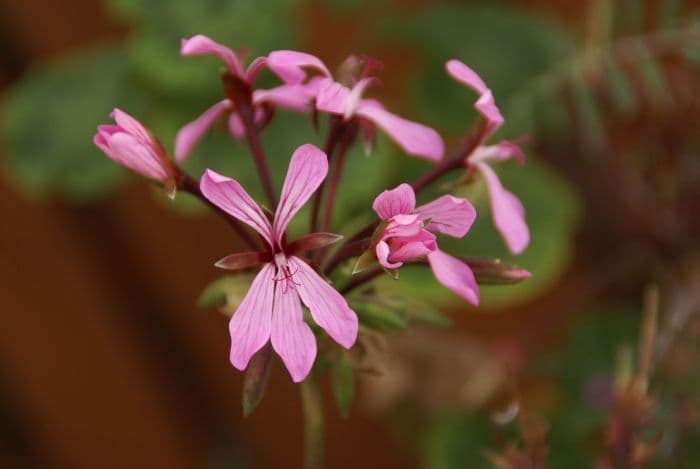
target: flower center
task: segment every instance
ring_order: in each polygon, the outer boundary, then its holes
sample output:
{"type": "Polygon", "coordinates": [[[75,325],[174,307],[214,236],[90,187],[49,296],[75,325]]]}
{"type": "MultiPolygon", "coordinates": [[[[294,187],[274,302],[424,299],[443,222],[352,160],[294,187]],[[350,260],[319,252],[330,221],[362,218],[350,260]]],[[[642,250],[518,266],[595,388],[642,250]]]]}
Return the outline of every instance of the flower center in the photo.
{"type": "Polygon", "coordinates": [[[282,288],[282,292],[286,293],[289,289],[293,289],[297,286],[302,285],[294,280],[294,275],[297,273],[298,269],[292,271],[288,265],[286,256],[282,253],[278,253],[274,255],[274,263],[277,269],[274,279],[275,282],[283,282],[282,288]]]}

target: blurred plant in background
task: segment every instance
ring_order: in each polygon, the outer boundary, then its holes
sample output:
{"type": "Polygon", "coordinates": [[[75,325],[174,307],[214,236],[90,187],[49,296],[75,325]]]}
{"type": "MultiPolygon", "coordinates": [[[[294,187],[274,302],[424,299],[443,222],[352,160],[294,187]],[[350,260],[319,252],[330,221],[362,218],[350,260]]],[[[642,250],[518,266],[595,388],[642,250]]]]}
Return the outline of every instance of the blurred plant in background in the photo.
{"type": "MultiPolygon", "coordinates": [[[[88,138],[116,103],[143,119],[164,142],[173,142],[178,129],[219,97],[219,82],[207,67],[181,59],[172,44],[200,32],[227,44],[246,44],[253,56],[280,48],[306,49],[332,62],[354,50],[400,62],[401,77],[383,76],[389,102],[457,140],[469,112],[477,118],[460,86],[444,86],[443,62],[453,56],[478,70],[495,94],[508,124],[497,136],[514,140],[527,133],[531,142],[527,172],[510,163],[498,167],[499,177],[527,206],[532,243],[517,261],[533,273],[533,279],[510,288],[482,287],[482,304],[488,308],[541,308],[543,318],[514,331],[506,321],[489,339],[446,336],[447,331],[403,332],[409,324],[445,324],[446,318],[433,308],[458,310],[422,269],[405,269],[399,282],[381,279],[387,304],[356,311],[370,329],[392,333],[388,338],[370,333],[353,354],[329,362],[341,406],[349,409],[351,368],[362,375],[366,411],[390,417],[399,439],[418,451],[425,467],[634,467],[649,466],[696,467],[698,460],[697,312],[700,299],[698,241],[700,159],[698,153],[700,18],[693,1],[598,0],[573,7],[586,24],[573,26],[529,11],[516,2],[410,2],[397,13],[397,2],[352,0],[325,2],[276,0],[266,2],[110,0],[114,13],[133,26],[126,40],[97,47],[36,68],[11,90],[3,104],[3,135],[10,153],[5,165],[18,189],[82,204],[97,202],[123,181],[121,169],[96,153],[88,138]],[[635,314],[643,286],[659,285],[659,327],[635,314]],[[425,303],[399,309],[391,300],[410,292],[428,298],[425,303]],[[339,25],[345,26],[344,42],[321,40],[339,25]],[[655,330],[652,340],[636,338],[640,322],[655,330]],[[633,342],[653,358],[633,360],[633,342]],[[540,303],[538,299],[554,289],[560,300],[540,303]],[[639,387],[640,372],[649,383],[639,387]]],[[[348,228],[367,222],[363,196],[419,176],[422,163],[395,156],[397,148],[378,133],[373,161],[382,169],[369,168],[356,145],[346,164],[358,182],[337,195],[338,223],[347,221],[348,228]]],[[[226,131],[209,132],[186,163],[187,170],[200,175],[206,165],[234,177],[258,199],[255,169],[241,144],[232,147],[226,131]]],[[[441,243],[448,250],[513,260],[492,228],[485,184],[464,187],[461,176],[425,193],[427,199],[448,187],[475,203],[479,216],[466,240],[441,243]]],[[[281,112],[267,131],[266,148],[274,168],[285,167],[290,150],[308,141],[321,146],[322,131],[314,138],[305,123],[281,112]]],[[[202,304],[219,303],[223,292],[234,304],[245,291],[238,282],[225,278],[202,297],[202,304]]],[[[200,216],[199,204],[179,196],[176,204],[184,216],[200,216]]],[[[478,313],[487,323],[493,314],[478,313]]]]}

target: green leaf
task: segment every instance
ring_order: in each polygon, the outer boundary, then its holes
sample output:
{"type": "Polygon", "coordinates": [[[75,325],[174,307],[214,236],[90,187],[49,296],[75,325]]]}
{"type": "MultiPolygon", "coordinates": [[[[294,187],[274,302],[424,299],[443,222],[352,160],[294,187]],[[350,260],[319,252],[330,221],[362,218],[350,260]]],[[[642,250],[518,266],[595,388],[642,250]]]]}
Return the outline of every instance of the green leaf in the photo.
{"type": "Polygon", "coordinates": [[[197,305],[201,308],[208,308],[226,305],[232,314],[235,309],[240,303],[249,289],[253,276],[250,274],[241,272],[234,275],[224,276],[210,283],[201,294],[197,301],[197,305]]]}
{"type": "Polygon", "coordinates": [[[351,408],[355,390],[355,385],[354,376],[351,364],[346,351],[341,350],[332,364],[330,372],[331,384],[332,389],[335,400],[340,413],[344,418],[348,417],[351,408]]]}
{"type": "Polygon", "coordinates": [[[385,332],[389,332],[401,330],[405,330],[408,327],[404,314],[395,307],[383,304],[377,299],[370,298],[366,300],[354,300],[351,304],[353,310],[357,313],[360,323],[367,327],[385,332]]]}
{"type": "Polygon", "coordinates": [[[33,69],[9,90],[0,110],[2,117],[1,131],[8,146],[6,165],[13,180],[19,188],[31,194],[59,196],[76,202],[86,202],[102,197],[114,188],[123,171],[96,148],[92,142],[98,124],[109,122],[109,114],[114,107],[120,107],[138,117],[141,107],[138,90],[129,86],[129,71],[125,55],[120,48],[104,46],[84,51],[54,62],[41,65],[33,69]]]}

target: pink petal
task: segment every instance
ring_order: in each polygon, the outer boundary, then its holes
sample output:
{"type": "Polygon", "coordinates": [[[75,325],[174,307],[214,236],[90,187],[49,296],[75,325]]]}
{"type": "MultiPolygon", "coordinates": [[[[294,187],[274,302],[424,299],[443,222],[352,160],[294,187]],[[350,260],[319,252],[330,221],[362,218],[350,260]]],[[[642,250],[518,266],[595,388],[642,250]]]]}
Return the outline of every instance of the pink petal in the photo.
{"type": "Polygon", "coordinates": [[[273,73],[279,76],[279,78],[288,84],[298,84],[304,81],[307,75],[305,68],[309,68],[314,69],[326,76],[330,77],[330,73],[323,62],[313,55],[301,52],[288,50],[272,51],[267,58],[267,65],[273,73]]]}
{"type": "Polygon", "coordinates": [[[495,103],[491,90],[487,90],[487,92],[480,96],[474,106],[477,111],[486,119],[487,125],[485,133],[486,137],[490,136],[503,124],[504,119],[495,103]]]}
{"type": "Polygon", "coordinates": [[[301,112],[306,112],[310,111],[310,102],[314,95],[309,95],[307,88],[302,85],[282,85],[271,89],[263,90],[255,90],[253,93],[253,100],[254,104],[259,104],[265,102],[291,110],[301,112]]]}
{"type": "Polygon", "coordinates": [[[311,196],[326,177],[328,169],[328,163],[326,154],[315,146],[311,144],[304,144],[297,148],[291,158],[289,166],[281,194],[280,201],[275,214],[273,226],[273,237],[279,244],[286,228],[291,219],[311,196]]]}
{"type": "Polygon", "coordinates": [[[515,158],[519,163],[523,164],[525,161],[525,155],[517,144],[504,140],[495,145],[483,146],[477,147],[469,158],[470,162],[474,163],[482,161],[487,162],[500,162],[505,161],[511,158],[515,158]]]}
{"type": "Polygon", "coordinates": [[[403,183],[393,189],[384,191],[375,198],[372,208],[382,220],[387,220],[399,214],[410,214],[414,211],[416,202],[414,190],[409,184],[403,183]]]}
{"type": "Polygon", "coordinates": [[[393,263],[389,261],[389,257],[391,253],[389,245],[384,240],[378,242],[375,248],[375,252],[378,262],[384,267],[388,269],[395,269],[401,267],[403,264],[403,262],[397,262],[393,263]]]}
{"type": "Polygon", "coordinates": [[[232,104],[227,98],[212,106],[195,120],[182,127],[177,133],[175,141],[175,159],[178,163],[184,161],[190,153],[192,149],[199,141],[216,120],[225,112],[232,109],[232,104]]]}
{"type": "MultiPolygon", "coordinates": [[[[361,101],[361,97],[364,91],[368,86],[377,80],[373,77],[361,79],[351,90],[345,101],[344,108],[344,119],[350,119],[354,114],[361,101]]],[[[377,102],[373,99],[371,106],[377,107],[377,102]]]]}
{"type": "Polygon", "coordinates": [[[247,83],[252,83],[255,78],[262,69],[266,66],[267,62],[267,57],[258,57],[251,62],[246,70],[245,75],[247,83]]]}
{"type": "Polygon", "coordinates": [[[529,230],[524,218],[524,208],[515,195],[505,189],[502,185],[498,177],[491,167],[484,163],[476,163],[475,165],[482,173],[486,179],[490,198],[493,217],[496,228],[501,233],[508,248],[514,254],[519,254],[526,248],[529,243],[529,230]]]}
{"type": "Polygon", "coordinates": [[[304,322],[299,295],[295,289],[287,286],[285,282],[279,281],[275,282],[271,280],[271,284],[275,284],[275,296],[271,335],[271,342],[274,349],[282,359],[294,382],[303,381],[309,373],[313,365],[317,353],[316,340],[309,326],[304,322]]]}
{"type": "Polygon", "coordinates": [[[230,72],[235,75],[242,78],[244,74],[243,68],[234,52],[229,48],[218,43],[203,35],[196,35],[189,39],[182,39],[181,44],[180,55],[187,56],[208,55],[210,54],[218,56],[227,66],[230,72]]]}
{"type": "Polygon", "coordinates": [[[356,314],[349,307],[344,297],[315,272],[308,264],[296,257],[289,257],[290,272],[295,272],[294,279],[298,285],[297,290],[304,304],[309,308],[311,315],[316,323],[327,332],[330,337],[343,347],[348,348],[352,347],[357,337],[358,329],[358,320],[356,314]]]}
{"type": "Polygon", "coordinates": [[[476,211],[472,205],[465,199],[456,197],[449,195],[444,195],[431,202],[418,207],[415,211],[422,215],[424,219],[430,219],[430,223],[427,227],[428,230],[458,238],[464,237],[471,227],[476,217],[476,211]]]}
{"type": "Polygon", "coordinates": [[[346,108],[346,104],[350,91],[348,88],[330,79],[326,79],[319,83],[316,99],[316,108],[320,111],[335,114],[343,114],[346,108]]]}
{"type": "Polygon", "coordinates": [[[382,239],[386,239],[392,237],[409,237],[418,235],[422,229],[422,217],[418,214],[407,214],[409,215],[400,214],[393,216],[382,232],[382,239]]]}
{"type": "Polygon", "coordinates": [[[474,275],[469,266],[462,261],[441,251],[437,250],[428,254],[427,258],[433,272],[438,281],[446,287],[470,303],[476,306],[479,304],[479,296],[478,289],[474,275]]]}
{"type": "Polygon", "coordinates": [[[444,150],[444,142],[438,133],[433,129],[424,125],[404,119],[374,105],[366,105],[362,99],[357,107],[356,114],[366,118],[380,127],[406,152],[411,155],[423,157],[432,161],[439,161],[442,157],[444,150]]]}
{"type": "Polygon", "coordinates": [[[162,156],[158,154],[153,146],[142,142],[132,135],[122,132],[117,132],[111,135],[103,131],[98,133],[93,140],[97,146],[104,150],[106,155],[116,162],[148,178],[163,182],[170,177],[166,168],[166,164],[162,156]]]}
{"type": "Polygon", "coordinates": [[[425,230],[421,230],[417,235],[403,238],[396,238],[390,241],[390,245],[392,248],[390,259],[395,262],[404,262],[419,259],[436,250],[437,247],[435,235],[425,230]]]}
{"type": "Polygon", "coordinates": [[[145,142],[151,142],[152,138],[149,131],[138,121],[128,114],[115,107],[110,115],[110,117],[114,119],[117,125],[122,128],[125,132],[138,137],[145,142]]]}
{"type": "Polygon", "coordinates": [[[504,120],[495,102],[491,91],[484,82],[473,70],[463,63],[457,60],[451,60],[446,63],[447,72],[456,80],[476,91],[480,96],[475,104],[475,109],[486,119],[487,123],[486,136],[490,136],[503,124],[504,120]]]}
{"type": "Polygon", "coordinates": [[[211,202],[215,205],[244,223],[252,227],[272,246],[272,231],[270,223],[260,208],[237,181],[226,177],[211,170],[207,169],[201,179],[200,184],[200,188],[203,195],[211,202]]]}
{"type": "Polygon", "coordinates": [[[462,62],[453,58],[446,63],[446,69],[449,75],[453,77],[457,81],[471,88],[480,95],[486,93],[489,89],[481,78],[472,69],[462,62]]]}
{"type": "Polygon", "coordinates": [[[270,338],[273,312],[273,298],[274,278],[275,266],[269,263],[262,268],[253,281],[246,295],[236,310],[229,323],[229,329],[231,340],[230,360],[233,366],[240,370],[244,370],[247,366],[250,359],[257,351],[265,345],[270,338]]]}
{"type": "MultiPolygon", "coordinates": [[[[245,127],[239,115],[236,111],[232,111],[229,115],[228,126],[229,133],[234,139],[239,140],[243,139],[246,134],[245,127]]],[[[265,112],[263,108],[257,105],[254,110],[254,117],[256,125],[258,125],[265,120],[265,112]]]]}

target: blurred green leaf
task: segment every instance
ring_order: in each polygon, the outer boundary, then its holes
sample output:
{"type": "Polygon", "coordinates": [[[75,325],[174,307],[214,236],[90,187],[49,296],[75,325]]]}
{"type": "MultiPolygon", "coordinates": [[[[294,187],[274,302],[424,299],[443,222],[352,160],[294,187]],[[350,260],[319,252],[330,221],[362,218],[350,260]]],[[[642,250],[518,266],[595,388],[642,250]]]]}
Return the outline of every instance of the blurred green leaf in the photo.
{"type": "Polygon", "coordinates": [[[141,108],[139,90],[129,87],[129,72],[126,58],[122,50],[116,47],[100,47],[81,52],[57,61],[38,66],[31,71],[9,91],[2,105],[2,132],[8,146],[7,168],[13,180],[22,189],[32,194],[55,195],[79,202],[89,201],[101,197],[114,187],[122,172],[119,166],[103,155],[91,142],[98,124],[108,122],[111,110],[117,106],[137,115],[141,108]]]}
{"type": "Polygon", "coordinates": [[[389,332],[407,329],[407,324],[404,315],[394,307],[380,304],[378,299],[371,298],[367,301],[356,300],[351,303],[352,309],[357,313],[360,323],[367,327],[384,332],[389,332]]]}
{"type": "Polygon", "coordinates": [[[244,272],[240,272],[234,275],[227,275],[213,281],[208,285],[200,295],[197,303],[200,308],[208,308],[226,305],[231,314],[240,303],[248,291],[254,275],[244,272]]]}
{"type": "Polygon", "coordinates": [[[332,391],[338,408],[340,413],[343,417],[347,417],[350,411],[355,391],[355,385],[354,376],[351,364],[349,360],[346,352],[341,350],[331,365],[330,374],[332,391]]]}

